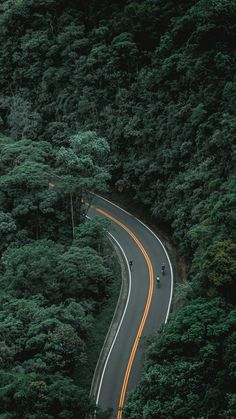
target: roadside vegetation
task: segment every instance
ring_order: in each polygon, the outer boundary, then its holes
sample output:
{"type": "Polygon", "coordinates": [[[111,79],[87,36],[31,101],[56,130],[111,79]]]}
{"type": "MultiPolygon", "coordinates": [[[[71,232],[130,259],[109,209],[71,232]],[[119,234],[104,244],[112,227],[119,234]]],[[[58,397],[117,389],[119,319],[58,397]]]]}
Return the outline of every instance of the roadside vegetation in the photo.
{"type": "MultiPolygon", "coordinates": [[[[60,352],[59,340],[73,333],[76,343],[71,342],[68,357],[86,363],[86,334],[109,295],[112,268],[103,259],[103,251],[83,223],[84,211],[81,197],[93,190],[103,190],[108,180],[112,187],[129,194],[135,203],[145,205],[155,223],[168,225],[187,267],[187,280],[178,288],[179,308],[162,333],[155,338],[148,351],[143,379],[128,401],[124,413],[125,419],[186,418],[236,418],[235,371],[236,329],[235,325],[236,277],[235,211],[236,207],[235,148],[236,120],[235,48],[236,40],[236,2],[231,0],[135,0],[74,1],[70,0],[6,0],[1,3],[0,28],[1,43],[0,62],[0,125],[5,137],[1,138],[0,184],[1,284],[2,291],[1,350],[2,361],[0,398],[4,413],[16,417],[21,400],[34,400],[35,411],[28,414],[53,417],[54,393],[65,401],[60,410],[62,417],[83,417],[90,405],[83,389],[73,382],[73,365],[60,352]],[[75,204],[74,223],[71,216],[71,200],[75,204]],[[41,312],[36,323],[34,312],[41,312]],[[69,315],[71,309],[80,315],[69,315]],[[44,340],[48,332],[51,340],[44,340]]],[[[104,229],[94,221],[91,228],[104,229]]]]}
{"type": "Polygon", "coordinates": [[[103,329],[99,328],[96,348],[90,348],[89,342],[96,334],[95,326],[107,306],[109,299],[119,293],[114,284],[119,278],[116,265],[106,255],[112,251],[105,235],[107,224],[96,218],[85,222],[86,206],[82,203],[81,198],[96,190],[95,183],[100,190],[104,190],[109,176],[107,169],[102,164],[108,150],[107,142],[90,131],[73,136],[70,141],[71,147],[56,149],[47,141],[17,140],[1,137],[0,176],[0,200],[1,204],[0,219],[1,272],[0,281],[0,416],[6,418],[67,418],[84,417],[94,411],[94,403],[89,397],[90,386],[95,363],[90,361],[91,356],[99,351],[109,325],[110,315],[103,329]],[[87,369],[90,364],[89,381],[83,381],[76,371],[87,369]]]}

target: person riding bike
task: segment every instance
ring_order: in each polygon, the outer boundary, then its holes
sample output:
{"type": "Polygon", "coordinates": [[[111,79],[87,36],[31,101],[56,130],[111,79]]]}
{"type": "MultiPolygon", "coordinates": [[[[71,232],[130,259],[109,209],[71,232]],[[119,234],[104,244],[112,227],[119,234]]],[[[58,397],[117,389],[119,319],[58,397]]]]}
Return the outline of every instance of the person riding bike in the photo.
{"type": "Polygon", "coordinates": [[[160,286],[160,278],[158,275],[156,278],[158,289],[160,286]]]}
{"type": "Polygon", "coordinates": [[[161,271],[164,276],[165,270],[165,265],[163,261],[161,268],[161,271]]]}
{"type": "Polygon", "coordinates": [[[131,259],[129,262],[130,269],[132,269],[133,265],[133,261],[131,259]]]}

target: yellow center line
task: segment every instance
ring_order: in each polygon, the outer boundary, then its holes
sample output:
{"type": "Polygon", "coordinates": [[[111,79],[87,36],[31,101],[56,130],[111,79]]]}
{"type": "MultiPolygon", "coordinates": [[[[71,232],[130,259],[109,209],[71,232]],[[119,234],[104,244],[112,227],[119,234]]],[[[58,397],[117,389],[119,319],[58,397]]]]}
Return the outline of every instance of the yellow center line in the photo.
{"type": "Polygon", "coordinates": [[[148,255],[145,249],[137,238],[134,234],[128,227],[108,213],[98,208],[96,208],[97,211],[113,221],[116,224],[123,228],[132,238],[140,249],[147,263],[149,271],[149,290],[145,308],[143,314],[141,322],[137,333],[131,353],[129,359],[127,366],[120,396],[118,413],[117,414],[117,419],[122,419],[122,411],[124,404],[125,397],[127,389],[128,382],[131,370],[138,344],[144,328],[146,320],[150,307],[153,293],[154,279],[153,269],[152,264],[148,255]]]}

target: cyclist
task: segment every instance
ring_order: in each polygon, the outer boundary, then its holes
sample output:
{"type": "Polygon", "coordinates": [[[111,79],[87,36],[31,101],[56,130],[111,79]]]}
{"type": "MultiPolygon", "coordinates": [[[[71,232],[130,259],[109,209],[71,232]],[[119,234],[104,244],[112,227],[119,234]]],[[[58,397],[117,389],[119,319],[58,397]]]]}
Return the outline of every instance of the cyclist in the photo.
{"type": "Polygon", "coordinates": [[[164,276],[165,270],[165,265],[163,261],[161,268],[161,271],[164,276]]]}
{"type": "Polygon", "coordinates": [[[130,269],[132,269],[133,265],[133,261],[131,259],[129,262],[130,269]]]}
{"type": "Polygon", "coordinates": [[[160,278],[158,275],[156,278],[158,289],[160,286],[160,278]]]}

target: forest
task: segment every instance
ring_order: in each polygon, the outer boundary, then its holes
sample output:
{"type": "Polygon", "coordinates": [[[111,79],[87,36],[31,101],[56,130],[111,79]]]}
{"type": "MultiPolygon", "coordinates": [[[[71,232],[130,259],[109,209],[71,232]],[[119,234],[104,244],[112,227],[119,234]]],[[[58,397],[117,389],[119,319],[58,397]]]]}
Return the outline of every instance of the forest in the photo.
{"type": "MultiPolygon", "coordinates": [[[[105,259],[109,244],[105,237],[106,226],[96,220],[84,223],[85,209],[81,198],[97,191],[107,193],[120,187],[136,204],[145,208],[154,224],[166,226],[186,266],[186,277],[175,286],[175,308],[168,323],[150,343],[145,360],[145,370],[141,382],[128,398],[124,412],[124,419],[236,418],[236,228],[236,175],[235,171],[236,97],[236,0],[3,0],[0,5],[0,148],[0,250],[1,300],[0,319],[0,418],[85,418],[95,407],[89,396],[89,384],[78,381],[78,369],[85,368],[90,354],[89,341],[96,318],[110,300],[117,268],[105,259]],[[74,224],[71,219],[71,204],[75,203],[74,224]]],[[[106,417],[106,413],[98,412],[99,417],[106,417]]]]}

